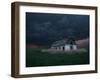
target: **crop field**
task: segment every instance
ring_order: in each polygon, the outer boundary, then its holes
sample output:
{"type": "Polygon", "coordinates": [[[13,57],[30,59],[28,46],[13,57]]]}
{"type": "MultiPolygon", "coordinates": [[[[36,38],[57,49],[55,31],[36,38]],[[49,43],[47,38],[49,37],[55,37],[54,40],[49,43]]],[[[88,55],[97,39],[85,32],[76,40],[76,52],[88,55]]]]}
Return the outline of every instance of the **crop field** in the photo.
{"type": "Polygon", "coordinates": [[[78,65],[85,64],[89,64],[89,52],[88,51],[86,52],[87,51],[83,52],[85,51],[81,52],[83,51],[79,52],[81,51],[77,52],[70,52],[72,53],[68,52],[64,52],[64,53],[59,52],[55,53],[45,52],[40,51],[43,49],[41,48],[27,48],[26,51],[26,67],[30,67],[43,66],[49,66],[64,65],[78,65]]]}

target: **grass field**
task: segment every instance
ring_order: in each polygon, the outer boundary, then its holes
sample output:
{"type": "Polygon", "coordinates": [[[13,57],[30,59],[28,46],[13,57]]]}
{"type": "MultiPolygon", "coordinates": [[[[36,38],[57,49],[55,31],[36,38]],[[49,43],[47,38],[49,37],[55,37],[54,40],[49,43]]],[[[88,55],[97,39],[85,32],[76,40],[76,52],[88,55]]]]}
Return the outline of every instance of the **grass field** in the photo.
{"type": "Polygon", "coordinates": [[[85,64],[89,64],[89,53],[87,52],[80,52],[82,53],[78,52],[71,53],[71,54],[67,52],[63,53],[63,54],[59,52],[59,53],[54,54],[49,52],[41,52],[41,48],[27,48],[26,51],[26,67],[30,67],[43,66],[49,66],[64,65],[74,65],[85,64]]]}

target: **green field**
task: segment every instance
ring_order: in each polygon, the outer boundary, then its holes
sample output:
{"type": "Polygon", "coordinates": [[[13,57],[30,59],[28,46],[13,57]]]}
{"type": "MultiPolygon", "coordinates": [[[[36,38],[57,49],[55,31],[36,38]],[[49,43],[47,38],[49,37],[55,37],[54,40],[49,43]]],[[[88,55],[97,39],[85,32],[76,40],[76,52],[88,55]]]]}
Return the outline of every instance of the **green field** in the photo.
{"type": "Polygon", "coordinates": [[[41,52],[41,48],[27,48],[26,51],[26,67],[30,67],[43,66],[49,66],[64,65],[74,65],[85,64],[89,64],[89,53],[87,52],[74,52],[70,54],[70,52],[66,52],[62,54],[63,53],[59,53],[61,52],[55,54],[54,52],[54,54],[49,52],[41,52]]]}

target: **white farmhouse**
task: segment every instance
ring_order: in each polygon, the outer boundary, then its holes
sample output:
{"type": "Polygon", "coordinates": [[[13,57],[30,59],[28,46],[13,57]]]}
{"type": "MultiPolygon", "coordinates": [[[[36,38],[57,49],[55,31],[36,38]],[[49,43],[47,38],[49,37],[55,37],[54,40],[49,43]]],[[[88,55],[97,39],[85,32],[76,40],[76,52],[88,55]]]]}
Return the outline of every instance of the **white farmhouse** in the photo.
{"type": "Polygon", "coordinates": [[[51,49],[60,51],[64,51],[77,50],[77,46],[75,42],[75,40],[67,39],[63,40],[60,40],[55,42],[51,45],[51,49]]]}

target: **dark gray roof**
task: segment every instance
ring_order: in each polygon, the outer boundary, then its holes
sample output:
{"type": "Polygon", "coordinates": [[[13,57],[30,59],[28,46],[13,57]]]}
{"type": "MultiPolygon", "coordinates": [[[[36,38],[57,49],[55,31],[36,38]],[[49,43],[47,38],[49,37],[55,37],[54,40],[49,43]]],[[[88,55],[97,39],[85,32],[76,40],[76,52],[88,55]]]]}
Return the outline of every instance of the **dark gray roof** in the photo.
{"type": "Polygon", "coordinates": [[[62,40],[56,41],[51,45],[52,47],[63,46],[67,44],[72,44],[72,45],[76,44],[75,41],[76,40],[68,39],[64,39],[66,40],[62,40]]]}

